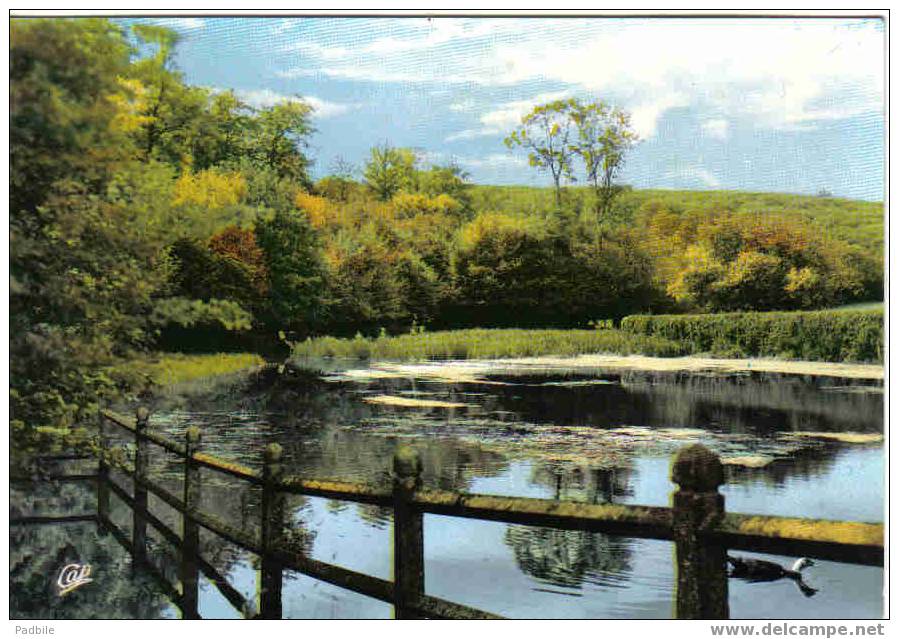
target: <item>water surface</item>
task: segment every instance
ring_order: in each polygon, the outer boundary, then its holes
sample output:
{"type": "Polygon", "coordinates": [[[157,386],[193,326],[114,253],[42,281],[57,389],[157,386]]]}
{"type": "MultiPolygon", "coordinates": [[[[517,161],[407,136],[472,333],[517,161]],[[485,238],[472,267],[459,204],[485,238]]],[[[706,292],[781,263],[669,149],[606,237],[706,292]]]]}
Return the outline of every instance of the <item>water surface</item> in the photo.
{"type": "MultiPolygon", "coordinates": [[[[682,446],[700,441],[730,460],[764,460],[765,467],[728,466],[723,492],[729,511],[867,521],[883,521],[883,451],[880,443],[847,444],[820,436],[796,436],[792,433],[883,433],[883,396],[880,382],[757,373],[722,375],[549,368],[533,366],[487,367],[466,364],[414,367],[369,367],[308,361],[302,367],[222,380],[189,394],[172,393],[154,400],[152,427],[179,438],[190,423],[202,425],[205,450],[258,468],[264,445],[275,440],[284,446],[288,473],[389,485],[388,469],[394,448],[402,442],[421,450],[426,487],[604,503],[667,505],[673,486],[668,478],[671,455],[682,446]],[[435,406],[396,406],[384,397],[439,403],[435,406]]],[[[427,515],[425,519],[426,592],[512,618],[666,618],[673,613],[673,551],[671,543],[427,515]]],[[[808,599],[789,581],[759,584],[730,581],[731,616],[735,618],[849,618],[882,616],[883,570],[819,561],[805,575],[819,593],[808,599]]],[[[316,498],[289,498],[297,540],[315,558],[390,579],[390,510],[316,498]]],[[[284,616],[302,618],[390,617],[391,606],[290,573],[284,587],[284,616]]],[[[128,563],[113,541],[83,531],[89,524],[11,532],[11,553],[51,555],[75,548],[105,567],[128,563]]],[[[247,529],[257,528],[259,493],[204,470],[204,508],[247,529]]],[[[203,554],[252,599],[257,577],[255,558],[212,536],[203,535],[203,554]]],[[[96,616],[178,616],[157,592],[139,609],[120,607],[98,586],[79,595],[96,616]]],[[[237,616],[208,583],[201,593],[201,616],[237,616]]],[[[181,466],[157,452],[153,473],[177,490],[181,466]]],[[[116,569],[119,589],[153,589],[142,576],[116,569]]],[[[158,539],[154,559],[177,576],[177,555],[158,539]]],[[[24,617],[40,615],[26,605],[11,595],[11,609],[24,617]]],[[[152,499],[151,507],[177,529],[178,518],[152,499]]],[[[45,485],[26,489],[13,504],[32,502],[45,485]]],[[[36,584],[39,571],[23,557],[18,563],[36,584]]],[[[52,609],[62,616],[81,616],[85,608],[52,609]]],[[[129,515],[120,504],[115,516],[126,529],[129,515]]],[[[773,557],[785,565],[796,558],[773,557]]]]}

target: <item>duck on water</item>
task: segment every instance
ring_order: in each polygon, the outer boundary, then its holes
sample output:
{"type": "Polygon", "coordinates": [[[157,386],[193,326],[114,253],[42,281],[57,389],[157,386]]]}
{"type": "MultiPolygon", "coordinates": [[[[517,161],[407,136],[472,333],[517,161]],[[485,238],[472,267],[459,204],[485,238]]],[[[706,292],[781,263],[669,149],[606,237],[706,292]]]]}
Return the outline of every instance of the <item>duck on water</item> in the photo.
{"type": "Polygon", "coordinates": [[[818,591],[805,584],[802,578],[801,571],[810,566],[814,565],[813,561],[804,557],[797,560],[789,570],[779,564],[763,560],[728,556],[727,561],[732,567],[729,576],[743,579],[754,582],[774,581],[783,578],[787,578],[796,582],[799,589],[807,598],[812,596],[818,591]]]}

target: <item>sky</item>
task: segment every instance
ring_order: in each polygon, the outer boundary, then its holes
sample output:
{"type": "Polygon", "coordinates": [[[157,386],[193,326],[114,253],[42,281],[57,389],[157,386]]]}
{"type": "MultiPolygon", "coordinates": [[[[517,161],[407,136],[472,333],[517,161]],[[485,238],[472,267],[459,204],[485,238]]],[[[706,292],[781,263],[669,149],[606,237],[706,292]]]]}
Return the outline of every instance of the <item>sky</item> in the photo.
{"type": "Polygon", "coordinates": [[[329,174],[337,157],[362,167],[372,147],[381,144],[416,148],[427,164],[459,164],[476,183],[550,185],[550,177],[528,166],[525,153],[508,150],[502,142],[534,105],[560,98],[602,100],[629,111],[641,141],[628,156],[620,181],[637,188],[765,191],[810,194],[826,191],[836,196],[881,201],[884,189],[884,28],[879,19],[785,18],[455,18],[194,17],[145,19],[178,30],[182,38],[175,61],[189,83],[234,91],[252,106],[265,106],[300,96],[315,108],[311,150],[316,178],[329,174]]]}

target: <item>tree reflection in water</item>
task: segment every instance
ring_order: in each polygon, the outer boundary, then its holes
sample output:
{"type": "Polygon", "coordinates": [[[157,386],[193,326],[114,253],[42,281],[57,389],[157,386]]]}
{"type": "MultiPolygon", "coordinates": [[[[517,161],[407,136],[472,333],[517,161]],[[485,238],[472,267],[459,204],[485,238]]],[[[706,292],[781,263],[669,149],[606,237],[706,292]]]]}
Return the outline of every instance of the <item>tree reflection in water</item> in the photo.
{"type": "Polygon", "coordinates": [[[522,571],[541,581],[554,585],[578,589],[586,580],[601,586],[623,586],[631,569],[631,542],[626,538],[576,530],[565,530],[537,527],[510,525],[505,534],[504,541],[513,551],[517,564],[522,571]]]}
{"type": "MultiPolygon", "coordinates": [[[[177,612],[156,582],[146,573],[131,570],[131,558],[111,535],[100,535],[94,522],[10,527],[10,617],[21,619],[154,619],[177,616],[177,612]],[[58,595],[56,581],[61,569],[69,563],[91,564],[93,581],[62,596],[58,595]]],[[[96,496],[91,486],[45,483],[40,486],[28,487],[27,495],[12,489],[10,497],[11,517],[35,513],[46,515],[91,513],[96,507],[96,496]],[[62,503],[67,510],[59,510],[62,503]]],[[[169,566],[177,574],[177,563],[164,559],[159,562],[158,552],[153,552],[153,561],[158,565],[169,566]]]]}
{"type": "MultiPolygon", "coordinates": [[[[503,540],[512,549],[519,569],[537,579],[560,587],[579,588],[586,581],[602,586],[622,586],[631,570],[631,541],[626,538],[576,530],[563,530],[529,526],[509,525],[503,540]]],[[[620,497],[633,493],[628,487],[631,472],[629,468],[602,469],[583,467],[568,468],[558,465],[545,464],[534,467],[531,478],[532,482],[550,486],[554,491],[554,499],[584,502],[593,504],[613,503],[620,497]]]]}
{"type": "MultiPolygon", "coordinates": [[[[151,425],[172,438],[181,438],[188,423],[203,428],[203,451],[259,468],[263,446],[275,440],[284,446],[286,473],[390,487],[390,461],[397,443],[409,443],[423,454],[425,488],[468,492],[529,495],[589,503],[650,502],[668,488],[666,466],[655,462],[697,438],[732,457],[775,459],[760,469],[728,466],[728,484],[744,484],[764,494],[788,500],[793,479],[812,482],[831,474],[836,463],[860,448],[812,439],[785,439],[782,434],[793,430],[883,432],[882,388],[848,386],[846,380],[811,380],[772,375],[727,376],[631,374],[609,379],[602,375],[509,377],[478,382],[418,382],[415,378],[326,381],[319,374],[289,370],[282,375],[268,369],[257,375],[209,386],[196,396],[173,394],[155,399],[151,425]],[[420,396],[472,405],[456,411],[369,404],[363,400],[373,394],[420,396]]],[[[617,587],[644,579],[637,557],[644,557],[640,541],[594,533],[513,525],[499,530],[502,557],[548,589],[554,586],[573,596],[592,585],[617,587]]],[[[258,533],[259,490],[237,486],[226,477],[208,475],[204,469],[203,509],[258,533]]],[[[292,540],[303,554],[332,553],[327,533],[317,543],[311,531],[319,530],[322,512],[315,499],[291,496],[289,507],[297,534],[292,540]]],[[[366,534],[366,529],[390,530],[391,510],[368,505],[331,501],[321,505],[341,522],[340,534],[366,534]]],[[[203,534],[201,551],[222,574],[247,557],[203,534]]],[[[154,455],[153,477],[177,492],[182,468],[178,463],[165,461],[154,455]]],[[[164,511],[159,517],[176,530],[180,522],[164,511]]],[[[457,556],[461,561],[469,546],[459,542],[457,556]]],[[[823,511],[819,515],[845,519],[841,512],[823,511]]],[[[133,404],[120,410],[133,413],[133,404]]]]}
{"type": "Polygon", "coordinates": [[[545,463],[533,466],[530,479],[532,483],[546,486],[553,490],[553,500],[572,501],[592,504],[615,503],[622,497],[634,495],[630,486],[633,472],[630,467],[599,468],[568,464],[545,463]]]}

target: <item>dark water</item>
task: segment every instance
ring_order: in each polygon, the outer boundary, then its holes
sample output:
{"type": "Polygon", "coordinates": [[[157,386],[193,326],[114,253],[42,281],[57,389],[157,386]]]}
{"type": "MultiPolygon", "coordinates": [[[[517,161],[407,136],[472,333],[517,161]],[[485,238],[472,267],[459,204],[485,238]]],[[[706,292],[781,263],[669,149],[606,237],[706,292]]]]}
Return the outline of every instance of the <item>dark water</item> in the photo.
{"type": "MultiPolygon", "coordinates": [[[[155,400],[151,425],[179,437],[188,424],[202,424],[206,450],[259,467],[263,445],[274,440],[283,444],[290,473],[387,484],[390,460],[397,443],[410,443],[423,453],[425,486],[482,493],[556,498],[580,501],[666,505],[673,487],[668,478],[671,454],[697,440],[719,451],[724,459],[768,461],[764,468],[729,466],[723,491],[729,511],[869,521],[883,521],[883,449],[880,443],[851,444],[820,437],[794,436],[789,433],[883,433],[883,387],[872,382],[753,373],[728,376],[473,366],[385,367],[375,371],[314,364],[307,370],[268,371],[250,378],[235,378],[155,400]],[[454,405],[406,407],[380,403],[384,396],[454,405]]],[[[673,550],[670,543],[427,515],[425,519],[426,592],[510,617],[607,618],[670,617],[673,597],[673,550]]],[[[11,529],[11,616],[16,617],[177,617],[177,612],[146,575],[129,573],[127,555],[111,537],[98,536],[92,524],[11,529]],[[55,563],[76,554],[104,576],[59,601],[45,592],[55,563]],[[137,592],[140,602],[125,604],[137,592]]],[[[791,581],[757,584],[730,580],[731,617],[794,618],[881,617],[883,570],[819,561],[805,572],[806,581],[819,592],[806,599],[791,581]]],[[[314,558],[390,579],[390,512],[379,508],[296,496],[290,502],[297,537],[314,558]]],[[[290,573],[283,588],[286,617],[390,617],[389,605],[290,573]]],[[[204,470],[204,508],[250,530],[257,526],[259,494],[204,470]]],[[[68,514],[92,508],[94,497],[88,487],[40,485],[15,490],[11,503],[13,514],[38,510],[68,514]]],[[[212,536],[202,537],[202,554],[252,600],[258,575],[255,558],[212,536]]],[[[211,584],[202,585],[200,613],[206,617],[237,617],[211,584]]],[[[177,556],[162,540],[155,541],[153,562],[177,580],[177,556]]],[[[152,472],[177,490],[180,467],[157,452],[152,472]]],[[[177,530],[179,518],[151,499],[151,509],[177,530]]],[[[113,499],[113,519],[128,529],[128,510],[113,499]]],[[[786,565],[796,558],[772,558],[786,565]]]]}

